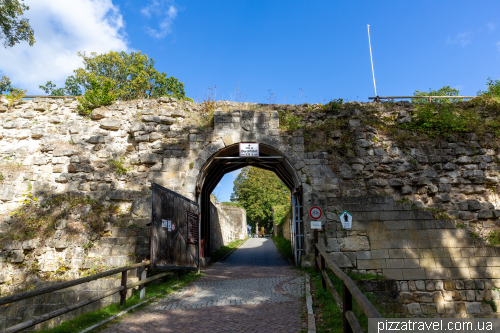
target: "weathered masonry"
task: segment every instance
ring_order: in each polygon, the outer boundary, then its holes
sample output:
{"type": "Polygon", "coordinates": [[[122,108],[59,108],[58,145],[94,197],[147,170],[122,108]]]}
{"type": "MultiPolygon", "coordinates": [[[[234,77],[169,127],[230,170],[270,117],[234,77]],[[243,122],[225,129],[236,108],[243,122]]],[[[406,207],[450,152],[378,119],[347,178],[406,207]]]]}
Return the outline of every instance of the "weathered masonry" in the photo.
{"type": "Polygon", "coordinates": [[[322,236],[330,255],[341,267],[364,273],[382,274],[398,282],[400,309],[409,315],[436,314],[443,316],[464,316],[483,315],[492,311],[489,301],[500,302],[496,288],[500,286],[500,252],[497,247],[489,246],[487,235],[498,228],[498,151],[472,134],[444,141],[407,146],[380,132],[363,119],[369,113],[380,118],[394,116],[402,122],[408,121],[413,105],[400,103],[386,105],[349,103],[335,112],[299,111],[297,106],[261,106],[219,102],[213,118],[213,126],[200,126],[205,110],[198,104],[162,98],[157,100],[121,102],[94,111],[89,119],[75,112],[76,104],[70,101],[41,99],[19,102],[12,106],[0,105],[0,151],[3,179],[0,193],[2,220],[1,230],[6,233],[18,227],[19,217],[9,215],[31,198],[23,195],[30,194],[43,203],[56,193],[69,193],[71,198],[88,196],[106,206],[121,209],[96,229],[88,223],[92,205],[65,206],[53,233],[42,239],[10,238],[3,240],[0,255],[0,290],[2,294],[14,292],[16,288],[29,288],[43,280],[73,278],[98,267],[118,266],[143,259],[147,254],[149,240],[146,226],[150,217],[150,183],[155,182],[201,204],[203,257],[208,259],[217,239],[210,228],[210,192],[223,175],[246,165],[253,165],[274,171],[291,190],[294,205],[292,231],[296,258],[303,266],[312,265],[312,235],[308,213],[311,206],[320,206],[324,212],[322,236]],[[260,143],[260,158],[238,159],[238,143],[260,143]],[[291,116],[318,131],[292,130],[280,125],[280,121],[294,121],[291,116]],[[338,215],[345,209],[353,215],[353,228],[348,230],[342,228],[338,215]],[[321,125],[338,122],[344,125],[325,129],[321,125]],[[333,144],[327,147],[313,144],[326,139],[333,144]],[[121,173],[110,161],[126,170],[121,173]]]}

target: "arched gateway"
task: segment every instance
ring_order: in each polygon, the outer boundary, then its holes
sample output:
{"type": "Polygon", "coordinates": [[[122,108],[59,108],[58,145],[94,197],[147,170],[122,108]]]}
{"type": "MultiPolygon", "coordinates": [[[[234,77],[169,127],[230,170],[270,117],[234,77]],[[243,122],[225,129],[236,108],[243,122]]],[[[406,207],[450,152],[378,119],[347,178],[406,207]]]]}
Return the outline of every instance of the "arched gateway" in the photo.
{"type": "Polygon", "coordinates": [[[236,143],[223,148],[209,158],[199,173],[197,180],[196,191],[199,204],[201,208],[201,243],[200,252],[202,258],[209,256],[211,247],[209,231],[210,227],[209,205],[211,193],[225,174],[249,165],[274,172],[290,190],[292,196],[291,200],[293,207],[292,211],[293,231],[292,244],[296,263],[300,262],[303,245],[302,200],[302,190],[301,181],[295,168],[285,155],[280,151],[267,144],[257,143],[253,145],[259,148],[256,156],[240,156],[240,147],[252,142],[246,142],[244,143],[236,143]]]}

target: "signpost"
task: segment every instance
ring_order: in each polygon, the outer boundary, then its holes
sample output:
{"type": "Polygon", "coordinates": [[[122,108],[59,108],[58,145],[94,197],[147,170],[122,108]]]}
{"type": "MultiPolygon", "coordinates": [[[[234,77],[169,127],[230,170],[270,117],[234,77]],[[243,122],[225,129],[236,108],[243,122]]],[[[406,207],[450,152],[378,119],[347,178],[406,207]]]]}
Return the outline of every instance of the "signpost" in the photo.
{"type": "Polygon", "coordinates": [[[352,227],[352,216],[349,212],[345,211],[339,215],[342,225],[343,228],[346,229],[351,229],[352,227]]]}
{"type": "Polygon", "coordinates": [[[259,144],[257,143],[240,143],[239,146],[239,156],[242,157],[259,157],[259,144]]]}
{"type": "MultiPolygon", "coordinates": [[[[315,220],[319,219],[322,215],[322,210],[318,207],[315,206],[311,208],[309,212],[310,217],[315,220]]],[[[311,229],[321,229],[321,221],[311,221],[311,229]]],[[[317,230],[315,230],[315,233],[317,233],[317,230]]]]}

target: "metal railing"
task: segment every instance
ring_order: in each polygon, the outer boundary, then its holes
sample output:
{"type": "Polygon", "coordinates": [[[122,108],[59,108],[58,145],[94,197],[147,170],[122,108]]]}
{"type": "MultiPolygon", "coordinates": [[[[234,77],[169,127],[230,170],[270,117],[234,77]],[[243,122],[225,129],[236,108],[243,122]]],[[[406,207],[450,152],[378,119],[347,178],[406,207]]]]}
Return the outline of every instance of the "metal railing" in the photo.
{"type": "Polygon", "coordinates": [[[478,97],[476,96],[396,96],[382,97],[376,96],[378,97],[368,97],[368,99],[373,100],[376,102],[380,102],[380,100],[385,99],[428,99],[428,102],[431,103],[433,98],[443,98],[447,99],[456,98],[461,98],[470,99],[478,97]]]}
{"type": "Polygon", "coordinates": [[[126,301],[127,290],[139,286],[140,295],[140,299],[145,299],[145,284],[158,279],[174,274],[173,272],[169,272],[158,274],[150,278],[146,278],[146,266],[150,266],[150,261],[144,261],[144,262],[128,266],[121,267],[74,280],[62,282],[51,286],[0,298],[0,306],[20,301],[26,299],[85,283],[116,274],[121,273],[121,286],[108,291],[78,303],[73,304],[32,319],[8,328],[2,333],[12,333],[20,331],[82,307],[112,295],[116,293],[120,293],[120,307],[124,308],[126,301]],[[140,279],[138,282],[127,284],[127,271],[136,268],[141,268],[140,279]]]}
{"type": "Polygon", "coordinates": [[[60,96],[42,95],[26,95],[22,97],[25,98],[59,98],[74,99],[83,96],[71,96],[73,95],[67,96],[60,96]]]}
{"type": "Polygon", "coordinates": [[[368,299],[364,295],[349,276],[344,273],[333,261],[327,253],[325,246],[318,242],[318,229],[314,231],[315,254],[315,265],[317,273],[321,271],[322,277],[322,285],[323,289],[328,289],[334,298],[342,313],[343,323],[343,333],[362,333],[364,332],[352,310],[352,299],[354,299],[368,318],[383,318],[378,311],[368,299]],[[342,299],[341,299],[328,276],[326,269],[326,264],[342,282],[342,299]]]}

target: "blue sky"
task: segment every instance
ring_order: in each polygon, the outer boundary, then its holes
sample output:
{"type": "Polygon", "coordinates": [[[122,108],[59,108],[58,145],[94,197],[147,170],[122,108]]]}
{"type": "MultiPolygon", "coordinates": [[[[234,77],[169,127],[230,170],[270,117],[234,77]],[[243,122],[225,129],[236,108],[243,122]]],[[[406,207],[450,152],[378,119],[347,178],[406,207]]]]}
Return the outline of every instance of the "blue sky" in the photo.
{"type": "Polygon", "coordinates": [[[368,44],[367,23],[370,27],[377,86],[380,96],[410,95],[416,90],[426,91],[448,85],[459,89],[463,95],[474,95],[485,86],[487,77],[500,78],[500,1],[337,1],[242,1],[102,0],[24,0],[31,8],[25,15],[33,26],[37,43],[31,48],[25,42],[7,50],[0,46],[0,74],[9,76],[16,85],[27,89],[29,94],[41,94],[38,85],[50,80],[61,86],[73,69],[82,66],[76,52],[142,51],[155,59],[157,69],[175,77],[185,83],[186,94],[196,100],[204,100],[209,88],[217,87],[216,99],[266,103],[324,103],[336,98],[363,101],[374,94],[368,44]]]}

